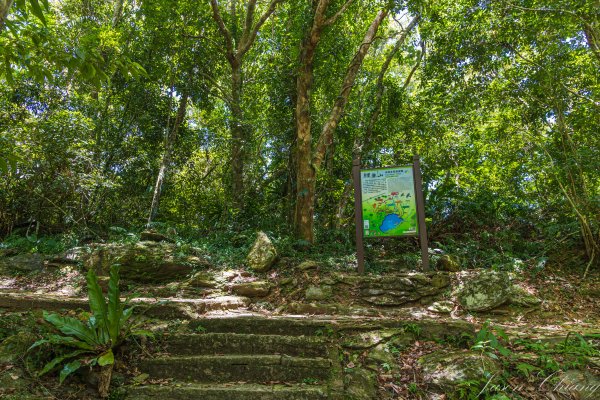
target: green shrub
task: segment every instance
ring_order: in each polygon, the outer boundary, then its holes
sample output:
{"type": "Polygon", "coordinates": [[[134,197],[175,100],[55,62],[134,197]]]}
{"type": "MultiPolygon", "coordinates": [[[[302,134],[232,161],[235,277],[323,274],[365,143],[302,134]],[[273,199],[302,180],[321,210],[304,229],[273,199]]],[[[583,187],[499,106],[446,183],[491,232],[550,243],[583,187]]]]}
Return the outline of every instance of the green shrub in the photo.
{"type": "Polygon", "coordinates": [[[45,344],[50,344],[59,348],[58,355],[49,362],[38,372],[38,377],[62,367],[58,378],[61,383],[71,374],[83,366],[99,366],[101,370],[98,391],[102,397],[107,397],[112,371],[112,367],[115,361],[115,350],[129,337],[137,335],[151,335],[150,331],[134,330],[134,325],[129,321],[133,311],[133,307],[126,308],[120,299],[118,265],[112,265],[110,272],[110,277],[108,287],[108,298],[106,302],[94,271],[90,270],[87,275],[88,296],[91,314],[85,322],[73,317],[66,317],[53,313],[43,312],[44,318],[59,334],[54,333],[34,343],[29,350],[45,344]]]}

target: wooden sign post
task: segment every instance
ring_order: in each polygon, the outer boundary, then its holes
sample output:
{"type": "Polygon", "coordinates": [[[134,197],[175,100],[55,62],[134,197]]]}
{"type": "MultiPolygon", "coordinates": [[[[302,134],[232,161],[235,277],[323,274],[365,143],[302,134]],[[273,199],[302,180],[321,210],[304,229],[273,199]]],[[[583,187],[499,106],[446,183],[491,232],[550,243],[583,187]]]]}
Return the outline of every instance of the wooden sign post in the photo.
{"type": "Polygon", "coordinates": [[[428,249],[423,196],[419,157],[415,155],[413,159],[413,164],[408,166],[400,166],[360,170],[360,159],[353,159],[353,177],[355,192],[355,214],[358,272],[363,275],[364,271],[365,256],[363,239],[368,238],[383,238],[407,236],[418,236],[422,255],[422,267],[424,271],[429,269],[428,249]]]}
{"type": "Polygon", "coordinates": [[[357,256],[358,270],[359,274],[364,274],[365,270],[365,259],[363,237],[363,224],[362,201],[361,190],[360,167],[360,158],[353,159],[353,178],[355,198],[355,224],[357,256]]]}

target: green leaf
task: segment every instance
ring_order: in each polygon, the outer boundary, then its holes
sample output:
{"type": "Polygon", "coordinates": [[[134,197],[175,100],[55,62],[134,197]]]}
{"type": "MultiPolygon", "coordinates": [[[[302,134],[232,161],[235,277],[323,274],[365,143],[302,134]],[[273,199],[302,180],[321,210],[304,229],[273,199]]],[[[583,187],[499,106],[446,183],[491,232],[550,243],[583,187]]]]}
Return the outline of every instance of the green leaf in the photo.
{"type": "Polygon", "coordinates": [[[100,356],[98,358],[98,363],[100,366],[111,365],[109,364],[114,364],[114,354],[111,348],[109,350],[100,356]]]}
{"type": "Polygon", "coordinates": [[[99,285],[96,275],[92,269],[90,269],[86,277],[87,283],[90,308],[95,318],[98,329],[98,338],[101,344],[106,344],[109,338],[107,307],[102,290],[99,285]]]}
{"type": "Polygon", "coordinates": [[[92,350],[96,347],[70,336],[51,335],[46,339],[36,341],[28,350],[30,350],[39,346],[46,343],[59,345],[63,345],[88,350],[92,350]]]}
{"type": "Polygon", "coordinates": [[[122,329],[127,321],[131,316],[134,308],[134,306],[124,310],[120,316],[119,327],[119,329],[122,329]]]}
{"type": "Polygon", "coordinates": [[[5,72],[5,76],[7,81],[10,85],[14,84],[14,79],[11,64],[9,59],[7,55],[4,60],[5,72]]]}
{"type": "Polygon", "coordinates": [[[524,362],[517,364],[517,370],[524,374],[525,376],[529,376],[531,372],[538,370],[540,370],[541,369],[537,367],[527,363],[522,363],[524,362]]]}
{"type": "Polygon", "coordinates": [[[511,351],[505,347],[501,345],[498,345],[497,348],[498,352],[503,356],[505,357],[509,357],[511,355],[511,351]]]}
{"type": "Polygon", "coordinates": [[[120,328],[120,320],[123,312],[120,301],[119,280],[119,265],[112,265],[110,271],[110,277],[108,287],[108,326],[110,338],[114,346],[116,344],[119,336],[120,328]]]}
{"type": "Polygon", "coordinates": [[[75,55],[81,60],[85,60],[86,56],[86,54],[84,50],[80,48],[75,48],[75,55]]]}
{"type": "Polygon", "coordinates": [[[59,382],[61,383],[72,373],[78,370],[81,366],[80,360],[76,360],[72,362],[65,365],[64,366],[60,373],[59,378],[59,382]]]}
{"type": "Polygon", "coordinates": [[[131,335],[136,336],[143,336],[152,338],[154,337],[154,333],[148,330],[135,330],[131,332],[131,335]]]}
{"type": "Polygon", "coordinates": [[[45,25],[47,25],[45,17],[41,7],[38,1],[39,0],[29,0],[29,1],[31,8],[32,13],[45,25]]]}
{"type": "Polygon", "coordinates": [[[41,376],[53,370],[56,366],[60,365],[63,361],[68,360],[79,355],[88,352],[85,350],[78,350],[73,352],[72,352],[55,358],[45,365],[43,369],[36,375],[41,376]]]}
{"type": "Polygon", "coordinates": [[[56,327],[61,332],[67,335],[72,335],[85,342],[93,346],[98,344],[94,332],[77,319],[69,317],[63,317],[57,314],[50,314],[44,311],[44,319],[56,327]]]}
{"type": "Polygon", "coordinates": [[[12,155],[9,154],[7,157],[7,160],[9,164],[13,171],[14,173],[17,169],[17,162],[20,161],[19,157],[12,155]]]}

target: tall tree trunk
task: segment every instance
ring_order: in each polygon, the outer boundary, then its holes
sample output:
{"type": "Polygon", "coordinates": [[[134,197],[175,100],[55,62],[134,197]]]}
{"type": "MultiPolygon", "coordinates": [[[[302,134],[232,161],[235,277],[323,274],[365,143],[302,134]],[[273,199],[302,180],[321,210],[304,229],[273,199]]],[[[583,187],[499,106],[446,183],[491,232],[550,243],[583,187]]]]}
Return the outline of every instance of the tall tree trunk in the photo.
{"type": "Polygon", "coordinates": [[[277,6],[282,0],[271,0],[267,9],[255,23],[255,15],[257,0],[247,0],[243,29],[240,36],[236,25],[237,17],[237,1],[231,1],[229,13],[234,24],[230,30],[221,15],[217,0],[210,0],[214,20],[223,38],[225,47],[223,52],[231,69],[231,81],[230,94],[227,98],[232,117],[230,128],[231,136],[231,171],[232,175],[231,196],[233,203],[233,208],[237,211],[242,211],[244,207],[245,186],[244,181],[244,173],[246,158],[246,148],[248,140],[248,128],[245,123],[242,102],[243,80],[242,71],[244,56],[252,46],[260,29],[272,14],[277,6]]]}
{"type": "Polygon", "coordinates": [[[312,243],[314,239],[313,226],[314,204],[314,195],[316,172],[312,164],[312,145],[310,104],[310,94],[314,77],[314,58],[316,49],[321,38],[322,30],[325,26],[325,14],[329,4],[329,0],[322,0],[317,3],[314,13],[313,24],[302,46],[300,58],[300,66],[296,83],[296,107],[295,111],[296,123],[296,160],[297,166],[296,189],[296,198],[294,218],[295,233],[297,237],[312,243]]]}
{"type": "MultiPolygon", "coordinates": [[[[584,23],[583,29],[586,40],[592,52],[596,57],[598,62],[600,62],[600,18],[598,18],[598,14],[587,15],[581,19],[584,23]]],[[[600,1],[596,0],[594,4],[596,10],[600,9],[600,1]]]]}
{"type": "Polygon", "coordinates": [[[112,25],[113,28],[117,26],[122,18],[124,0],[114,0],[113,10],[112,25]]]}
{"type": "Polygon", "coordinates": [[[147,226],[150,226],[158,210],[163,183],[170,163],[173,149],[181,123],[183,122],[186,113],[188,100],[188,93],[184,92],[181,98],[175,121],[171,130],[167,135],[165,139],[165,148],[159,171],[155,185],[147,226]]]}
{"type": "Polygon", "coordinates": [[[13,3],[13,0],[0,0],[0,33],[3,31],[8,14],[13,3]]]}
{"type": "Polygon", "coordinates": [[[242,108],[241,105],[242,81],[241,65],[238,63],[232,63],[231,100],[231,106],[232,124],[230,129],[232,138],[231,153],[232,183],[232,196],[234,208],[238,210],[243,210],[245,184],[244,186],[244,167],[246,156],[245,142],[246,142],[242,108]]]}
{"type": "MultiPolygon", "coordinates": [[[[357,74],[381,23],[387,15],[387,10],[380,11],[371,24],[346,72],[339,95],[335,101],[329,117],[323,127],[314,152],[312,152],[312,143],[310,121],[310,89],[313,77],[313,68],[314,52],[320,39],[322,28],[327,25],[330,20],[324,20],[324,16],[327,9],[328,1],[320,1],[317,6],[313,26],[303,48],[301,66],[297,80],[297,90],[298,100],[296,112],[297,126],[298,162],[296,208],[295,216],[296,232],[297,238],[310,242],[314,242],[314,211],[316,187],[316,177],[327,151],[333,140],[334,133],[341,119],[357,74]],[[324,7],[319,11],[319,6],[324,7]]],[[[335,16],[340,16],[341,8],[335,16]]]]}

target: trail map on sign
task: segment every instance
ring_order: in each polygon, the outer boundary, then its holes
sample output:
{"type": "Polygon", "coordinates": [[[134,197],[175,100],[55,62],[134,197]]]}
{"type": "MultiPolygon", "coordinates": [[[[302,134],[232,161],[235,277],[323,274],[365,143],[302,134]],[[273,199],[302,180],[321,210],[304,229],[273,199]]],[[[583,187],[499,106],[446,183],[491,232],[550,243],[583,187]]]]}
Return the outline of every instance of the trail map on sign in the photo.
{"type": "Polygon", "coordinates": [[[392,167],[383,169],[361,170],[361,182],[363,225],[364,237],[384,237],[410,235],[417,235],[417,213],[413,169],[412,167],[392,167]]]}

